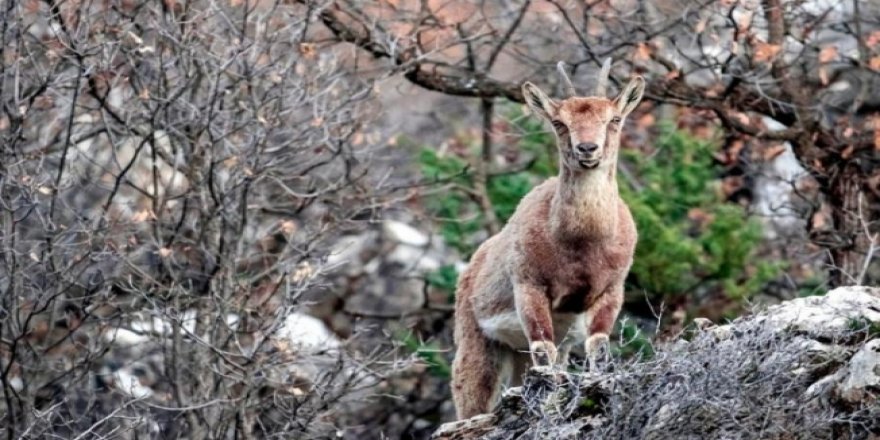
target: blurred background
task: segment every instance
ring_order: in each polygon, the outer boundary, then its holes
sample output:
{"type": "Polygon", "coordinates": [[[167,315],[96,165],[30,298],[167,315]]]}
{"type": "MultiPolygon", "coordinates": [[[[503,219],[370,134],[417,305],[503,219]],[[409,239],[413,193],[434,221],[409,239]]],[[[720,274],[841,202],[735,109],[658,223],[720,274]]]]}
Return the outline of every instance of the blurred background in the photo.
{"type": "Polygon", "coordinates": [[[529,79],[557,98],[565,96],[555,63],[565,60],[577,90],[589,96],[602,60],[612,57],[612,94],[634,74],[647,79],[646,99],[625,123],[618,179],[639,229],[639,242],[614,340],[615,356],[650,356],[654,346],[677,336],[697,316],[724,323],[755,306],[822,293],[837,285],[876,284],[880,271],[875,253],[880,222],[880,4],[855,0],[500,0],[143,0],[2,0],[0,12],[0,426],[5,438],[424,438],[454,416],[448,386],[453,345],[451,334],[456,279],[479,244],[504,226],[523,194],[558,170],[555,137],[522,103],[520,84],[529,79]]]}

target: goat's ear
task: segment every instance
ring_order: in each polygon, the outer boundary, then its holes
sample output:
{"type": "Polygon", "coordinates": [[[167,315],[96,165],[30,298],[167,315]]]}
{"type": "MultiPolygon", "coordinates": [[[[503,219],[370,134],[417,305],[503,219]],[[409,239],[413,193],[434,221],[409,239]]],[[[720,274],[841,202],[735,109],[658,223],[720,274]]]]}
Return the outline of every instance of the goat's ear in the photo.
{"type": "Polygon", "coordinates": [[[525,101],[531,110],[531,111],[547,120],[552,120],[556,113],[557,108],[557,104],[551,99],[539,88],[535,85],[529,82],[525,82],[522,87],[523,96],[525,101]]]}
{"type": "Polygon", "coordinates": [[[639,103],[643,97],[645,86],[645,80],[640,76],[636,76],[628,83],[619,96],[614,100],[621,117],[627,116],[639,103]]]}

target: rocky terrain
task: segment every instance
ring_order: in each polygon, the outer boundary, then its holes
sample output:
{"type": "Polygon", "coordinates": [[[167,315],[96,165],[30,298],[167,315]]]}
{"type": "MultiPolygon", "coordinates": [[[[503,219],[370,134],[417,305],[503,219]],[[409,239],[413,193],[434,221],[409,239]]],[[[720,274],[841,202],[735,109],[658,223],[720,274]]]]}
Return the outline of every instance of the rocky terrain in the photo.
{"type": "Polygon", "coordinates": [[[846,287],[836,289],[823,296],[794,299],[720,326],[698,319],[677,339],[657,349],[653,356],[638,360],[607,362],[598,372],[580,373],[536,369],[530,372],[524,387],[507,389],[496,412],[444,425],[434,435],[434,439],[522,439],[543,438],[566,439],[618,438],[665,439],[880,439],[880,288],[846,287]]]}

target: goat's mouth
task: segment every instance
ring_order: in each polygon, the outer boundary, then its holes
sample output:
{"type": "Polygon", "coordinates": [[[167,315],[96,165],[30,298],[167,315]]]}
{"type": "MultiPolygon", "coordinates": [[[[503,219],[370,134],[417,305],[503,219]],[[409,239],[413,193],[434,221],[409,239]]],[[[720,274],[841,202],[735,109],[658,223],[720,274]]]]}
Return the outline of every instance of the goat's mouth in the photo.
{"type": "Polygon", "coordinates": [[[599,165],[600,161],[595,159],[593,160],[579,160],[578,163],[582,169],[591,169],[595,168],[599,165]]]}

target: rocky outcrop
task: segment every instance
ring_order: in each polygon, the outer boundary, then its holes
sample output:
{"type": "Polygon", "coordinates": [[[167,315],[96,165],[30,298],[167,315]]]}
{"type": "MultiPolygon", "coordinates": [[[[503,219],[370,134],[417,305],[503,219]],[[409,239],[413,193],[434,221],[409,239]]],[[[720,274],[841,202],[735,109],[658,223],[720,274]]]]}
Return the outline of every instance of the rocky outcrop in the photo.
{"type": "Polygon", "coordinates": [[[435,434],[434,439],[523,439],[542,438],[565,439],[617,438],[664,439],[880,439],[880,288],[846,287],[833,290],[824,296],[794,299],[719,327],[703,322],[666,346],[658,347],[651,358],[607,362],[597,372],[581,373],[532,369],[523,387],[508,389],[494,413],[443,425],[435,434]]]}

